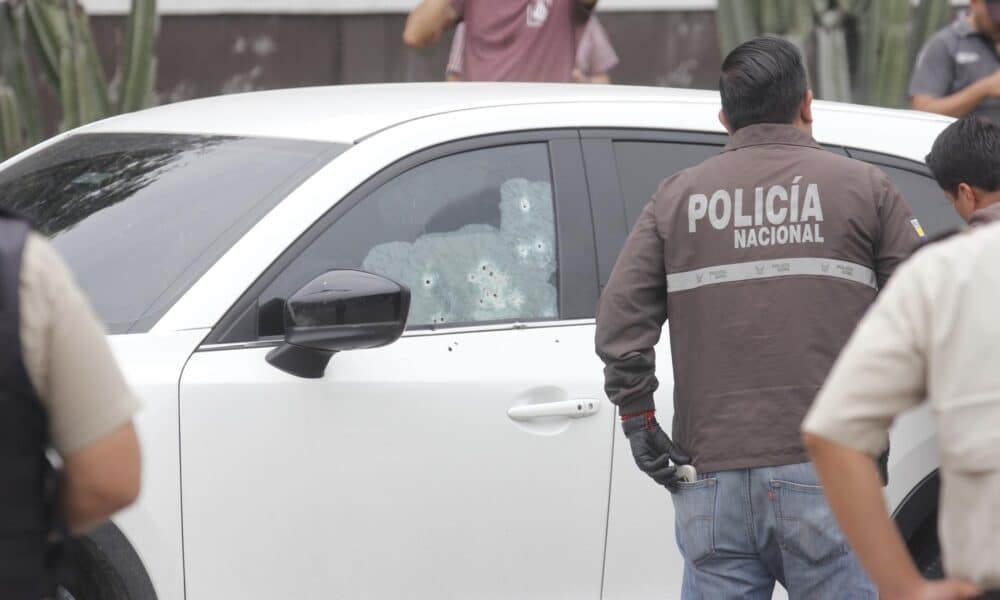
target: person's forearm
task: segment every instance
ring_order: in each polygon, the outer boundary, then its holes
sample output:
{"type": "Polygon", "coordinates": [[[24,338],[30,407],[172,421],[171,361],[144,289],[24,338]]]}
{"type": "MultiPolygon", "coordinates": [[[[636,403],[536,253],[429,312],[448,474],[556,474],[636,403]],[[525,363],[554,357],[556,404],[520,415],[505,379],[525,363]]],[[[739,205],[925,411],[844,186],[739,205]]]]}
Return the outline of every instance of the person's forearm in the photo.
{"type": "Polygon", "coordinates": [[[139,493],[141,465],[140,451],[134,428],[129,423],[81,450],[64,457],[64,485],[62,491],[62,501],[64,512],[71,531],[81,533],[99,524],[134,501],[139,493]]]}
{"type": "Polygon", "coordinates": [[[985,80],[981,80],[949,96],[938,97],[922,94],[913,95],[912,107],[917,110],[935,113],[958,118],[965,116],[970,113],[983,101],[989,97],[988,91],[985,80]]]}
{"type": "Polygon", "coordinates": [[[75,534],[85,533],[104,522],[117,512],[131,504],[132,498],[109,495],[100,490],[93,489],[82,486],[72,486],[68,483],[63,495],[63,505],[67,523],[71,532],[75,534]]]}
{"type": "Polygon", "coordinates": [[[423,0],[408,16],[403,35],[404,42],[411,47],[420,48],[425,47],[437,41],[441,36],[446,26],[453,17],[453,10],[451,6],[451,0],[423,0]]]}
{"type": "Polygon", "coordinates": [[[910,598],[923,581],[898,531],[887,510],[875,464],[870,456],[814,435],[805,434],[805,443],[819,476],[828,501],[843,531],[862,564],[872,577],[883,599],[910,598]]]}

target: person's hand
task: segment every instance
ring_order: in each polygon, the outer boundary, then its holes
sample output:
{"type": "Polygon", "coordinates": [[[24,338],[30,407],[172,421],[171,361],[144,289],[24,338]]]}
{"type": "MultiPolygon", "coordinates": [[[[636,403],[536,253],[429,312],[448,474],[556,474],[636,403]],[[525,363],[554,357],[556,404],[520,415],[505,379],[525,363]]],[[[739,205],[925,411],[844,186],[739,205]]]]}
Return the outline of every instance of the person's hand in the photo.
{"type": "Polygon", "coordinates": [[[1000,69],[998,69],[990,75],[981,80],[988,95],[992,97],[1000,97],[1000,69]]]}
{"type": "MultiPolygon", "coordinates": [[[[899,599],[914,600],[958,600],[975,599],[983,592],[974,585],[967,582],[954,579],[945,580],[923,580],[919,587],[899,597],[899,599]]],[[[882,595],[883,600],[894,600],[893,596],[882,595]]]]}
{"type": "Polygon", "coordinates": [[[642,413],[622,416],[622,428],[629,441],[634,458],[638,467],[655,481],[674,493],[677,489],[676,465],[686,464],[690,463],[690,458],[676,446],[656,421],[653,410],[642,413]]]}

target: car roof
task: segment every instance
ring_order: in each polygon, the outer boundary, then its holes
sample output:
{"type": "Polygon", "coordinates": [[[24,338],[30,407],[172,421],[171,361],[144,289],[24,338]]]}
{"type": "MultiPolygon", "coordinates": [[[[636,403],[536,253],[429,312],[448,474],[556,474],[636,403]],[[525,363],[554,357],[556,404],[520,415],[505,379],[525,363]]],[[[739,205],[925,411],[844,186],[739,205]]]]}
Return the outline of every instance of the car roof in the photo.
{"type": "MultiPolygon", "coordinates": [[[[354,143],[379,131],[416,119],[453,112],[499,106],[585,102],[645,102],[693,103],[719,106],[719,95],[716,91],[610,85],[490,83],[404,83],[296,88],[221,96],[175,103],[107,119],[86,126],[73,133],[147,132],[203,134],[291,138],[343,143],[354,143]]],[[[901,113],[878,108],[835,103],[817,102],[819,110],[901,113]]],[[[916,118],[940,119],[925,113],[910,113],[916,118]]]]}

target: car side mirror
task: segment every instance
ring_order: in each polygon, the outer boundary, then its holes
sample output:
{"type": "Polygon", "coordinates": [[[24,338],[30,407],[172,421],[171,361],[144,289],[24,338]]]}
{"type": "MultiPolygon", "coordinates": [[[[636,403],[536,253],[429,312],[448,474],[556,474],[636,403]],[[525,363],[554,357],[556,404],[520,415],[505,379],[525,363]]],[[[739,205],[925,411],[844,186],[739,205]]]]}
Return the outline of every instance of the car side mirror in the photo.
{"type": "Polygon", "coordinates": [[[266,360],[275,367],[302,378],[322,378],[332,355],[338,351],[371,348],[387,345],[397,340],[405,329],[410,303],[410,292],[406,286],[375,274],[351,270],[334,270],[323,274],[301,288],[287,300],[285,308],[285,342],[267,354],[266,360]]]}

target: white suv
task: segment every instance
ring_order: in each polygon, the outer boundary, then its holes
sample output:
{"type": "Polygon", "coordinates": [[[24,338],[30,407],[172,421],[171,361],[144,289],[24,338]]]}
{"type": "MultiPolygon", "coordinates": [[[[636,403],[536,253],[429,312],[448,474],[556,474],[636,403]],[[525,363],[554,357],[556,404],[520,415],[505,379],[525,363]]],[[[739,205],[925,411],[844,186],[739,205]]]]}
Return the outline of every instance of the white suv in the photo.
{"type": "MultiPolygon", "coordinates": [[[[186,102],[111,119],[63,134],[0,167],[1,202],[32,215],[64,254],[110,330],[113,348],[146,406],[137,419],[145,456],[140,502],[91,536],[74,551],[87,577],[72,593],[82,600],[102,588],[106,598],[657,598],[678,594],[682,563],[675,546],[671,499],[635,467],[603,390],[602,366],[593,351],[594,306],[631,225],[661,180],[718,152],[724,143],[717,93],[614,86],[433,84],[342,87],[272,91],[186,102]]],[[[929,234],[960,224],[921,161],[946,120],[925,114],[816,102],[815,137],[831,151],[877,164],[894,179],[929,234]]],[[[923,568],[936,569],[937,455],[928,414],[919,411],[901,420],[894,433],[887,497],[923,568]]],[[[659,347],[659,419],[670,423],[672,386],[669,346],[659,347]]]]}

